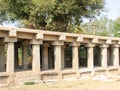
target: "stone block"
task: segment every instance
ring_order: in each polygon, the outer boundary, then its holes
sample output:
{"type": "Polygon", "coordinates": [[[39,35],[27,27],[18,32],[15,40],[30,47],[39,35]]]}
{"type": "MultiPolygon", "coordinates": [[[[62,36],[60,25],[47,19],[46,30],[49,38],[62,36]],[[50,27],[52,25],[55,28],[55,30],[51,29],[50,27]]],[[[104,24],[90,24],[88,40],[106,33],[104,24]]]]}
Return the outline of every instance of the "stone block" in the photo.
{"type": "Polygon", "coordinates": [[[44,37],[43,33],[37,33],[36,38],[37,39],[43,39],[44,37]]]}
{"type": "Polygon", "coordinates": [[[13,29],[14,30],[10,30],[9,32],[9,36],[12,37],[16,37],[17,35],[17,31],[13,29]]]}
{"type": "Polygon", "coordinates": [[[78,36],[76,41],[79,42],[83,42],[83,36],[80,35],[78,36]]]}
{"type": "Polygon", "coordinates": [[[63,34],[59,36],[59,40],[62,41],[66,40],[66,35],[63,34]]]}

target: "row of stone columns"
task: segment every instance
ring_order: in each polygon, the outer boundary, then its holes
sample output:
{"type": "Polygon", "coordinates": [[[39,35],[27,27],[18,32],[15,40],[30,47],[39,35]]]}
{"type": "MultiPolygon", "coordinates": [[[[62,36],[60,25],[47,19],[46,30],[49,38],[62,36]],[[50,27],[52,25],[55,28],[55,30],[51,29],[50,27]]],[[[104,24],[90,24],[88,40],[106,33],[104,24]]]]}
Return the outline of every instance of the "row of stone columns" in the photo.
{"type": "MultiPolygon", "coordinates": [[[[56,41],[51,44],[55,46],[54,47],[55,64],[55,70],[58,71],[62,70],[64,67],[64,48],[62,46],[65,44],[62,42],[56,41]]],[[[39,72],[40,70],[40,46],[42,43],[42,41],[38,40],[33,40],[29,43],[32,44],[32,70],[36,72],[39,72]]],[[[14,41],[10,41],[12,42],[7,42],[7,52],[6,71],[11,73],[14,72],[14,41]]],[[[74,70],[78,70],[79,68],[79,62],[78,51],[78,47],[81,45],[78,43],[74,43],[70,44],[72,45],[72,56],[73,54],[72,63],[73,64],[72,67],[74,70]]],[[[96,45],[90,43],[90,44],[85,45],[89,48],[88,49],[87,55],[88,59],[87,66],[89,69],[93,69],[94,67],[93,47],[96,45]]],[[[101,49],[101,66],[104,68],[108,67],[107,66],[107,51],[108,45],[104,44],[99,46],[102,48],[101,49]]],[[[112,45],[113,49],[113,65],[115,66],[119,66],[119,45],[112,45]]],[[[48,49],[49,45],[48,44],[44,44],[44,51],[43,49],[44,54],[42,55],[44,55],[44,59],[42,65],[43,63],[43,69],[48,69],[48,49]]],[[[27,47],[24,43],[23,45],[23,61],[24,69],[27,69],[27,64],[29,63],[26,61],[27,59],[28,58],[24,56],[27,56],[27,47]]],[[[0,52],[0,56],[2,56],[1,54],[0,52]]],[[[0,50],[3,50],[1,49],[0,49],[0,50]]],[[[3,47],[0,47],[1,48],[3,47]]]]}

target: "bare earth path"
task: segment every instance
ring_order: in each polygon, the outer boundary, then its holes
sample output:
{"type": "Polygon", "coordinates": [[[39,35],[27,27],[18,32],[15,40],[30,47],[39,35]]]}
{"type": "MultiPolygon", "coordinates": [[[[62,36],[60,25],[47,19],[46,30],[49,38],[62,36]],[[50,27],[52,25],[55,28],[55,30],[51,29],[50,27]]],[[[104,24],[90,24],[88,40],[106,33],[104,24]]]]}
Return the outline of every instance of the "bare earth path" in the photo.
{"type": "Polygon", "coordinates": [[[11,88],[0,88],[0,90],[120,90],[120,81],[108,81],[110,82],[100,81],[86,80],[80,80],[76,81],[65,81],[50,83],[44,84],[46,83],[31,85],[22,85],[11,88]]]}

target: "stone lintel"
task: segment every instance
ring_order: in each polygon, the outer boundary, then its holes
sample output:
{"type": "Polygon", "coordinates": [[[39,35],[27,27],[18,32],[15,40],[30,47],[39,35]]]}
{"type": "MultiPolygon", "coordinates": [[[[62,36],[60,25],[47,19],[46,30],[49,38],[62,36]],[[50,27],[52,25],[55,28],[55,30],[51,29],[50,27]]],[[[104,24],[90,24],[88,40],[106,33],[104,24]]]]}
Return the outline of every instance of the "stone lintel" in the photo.
{"type": "Polygon", "coordinates": [[[59,40],[61,41],[65,41],[66,39],[66,35],[63,34],[59,36],[59,40]]]}
{"type": "Polygon", "coordinates": [[[12,29],[12,30],[9,31],[9,37],[16,37],[17,35],[17,30],[12,29]]]}
{"type": "Polygon", "coordinates": [[[55,41],[51,44],[54,45],[59,45],[57,46],[62,45],[60,46],[64,45],[64,42],[60,41],[55,41]]]}
{"type": "Polygon", "coordinates": [[[78,36],[76,41],[79,42],[83,42],[83,36],[80,35],[78,36]]]}
{"type": "Polygon", "coordinates": [[[95,47],[95,44],[91,43],[89,43],[85,46],[88,47],[95,47]]]}
{"type": "Polygon", "coordinates": [[[17,42],[17,38],[11,37],[5,37],[4,40],[4,42],[17,42]]]}
{"type": "Polygon", "coordinates": [[[50,44],[49,43],[45,43],[44,42],[43,47],[50,47],[50,44]]]}
{"type": "Polygon", "coordinates": [[[108,48],[110,46],[106,44],[103,44],[99,46],[102,48],[108,48]]]}
{"type": "Polygon", "coordinates": [[[120,47],[120,45],[116,44],[113,44],[112,47],[115,48],[116,48],[120,47]]]}
{"type": "Polygon", "coordinates": [[[92,43],[98,43],[98,37],[97,39],[96,37],[92,39],[92,43]]]}
{"type": "Polygon", "coordinates": [[[40,32],[36,34],[36,39],[40,39],[43,40],[44,36],[42,32],[41,34],[40,32]]]}
{"type": "Polygon", "coordinates": [[[112,40],[111,39],[107,39],[106,42],[106,44],[111,44],[112,42],[112,40]]]}
{"type": "Polygon", "coordinates": [[[43,44],[43,41],[42,40],[32,39],[30,42],[30,44],[43,44]]]}
{"type": "Polygon", "coordinates": [[[72,46],[80,46],[80,43],[76,42],[73,42],[69,45],[72,46]]]}

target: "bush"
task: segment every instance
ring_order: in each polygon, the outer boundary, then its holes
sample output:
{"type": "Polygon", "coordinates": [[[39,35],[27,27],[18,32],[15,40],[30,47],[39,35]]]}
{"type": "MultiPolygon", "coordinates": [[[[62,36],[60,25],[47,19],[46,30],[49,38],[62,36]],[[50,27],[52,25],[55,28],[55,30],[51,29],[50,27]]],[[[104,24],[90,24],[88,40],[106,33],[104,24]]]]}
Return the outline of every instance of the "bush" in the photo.
{"type": "Polygon", "coordinates": [[[34,82],[25,82],[24,85],[34,85],[36,83],[34,82]]]}

